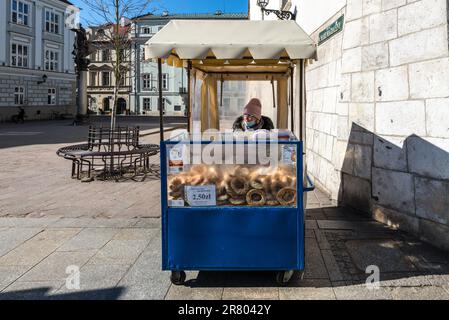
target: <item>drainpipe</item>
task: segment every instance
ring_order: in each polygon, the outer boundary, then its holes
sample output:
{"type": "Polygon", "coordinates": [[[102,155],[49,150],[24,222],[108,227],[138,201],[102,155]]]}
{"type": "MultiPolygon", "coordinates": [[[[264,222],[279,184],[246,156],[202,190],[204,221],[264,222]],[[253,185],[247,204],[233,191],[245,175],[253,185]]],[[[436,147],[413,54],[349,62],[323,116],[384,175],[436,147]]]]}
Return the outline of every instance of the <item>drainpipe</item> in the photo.
{"type": "Polygon", "coordinates": [[[137,100],[138,100],[137,95],[137,84],[138,70],[140,75],[140,64],[138,64],[138,62],[140,59],[136,58],[139,56],[140,57],[140,49],[138,53],[137,50],[137,40],[135,40],[136,42],[134,43],[135,61],[135,68],[133,80],[134,82],[134,99],[135,97],[134,104],[134,109],[136,114],[138,114],[138,112],[140,112],[139,108],[139,104],[137,100]]]}

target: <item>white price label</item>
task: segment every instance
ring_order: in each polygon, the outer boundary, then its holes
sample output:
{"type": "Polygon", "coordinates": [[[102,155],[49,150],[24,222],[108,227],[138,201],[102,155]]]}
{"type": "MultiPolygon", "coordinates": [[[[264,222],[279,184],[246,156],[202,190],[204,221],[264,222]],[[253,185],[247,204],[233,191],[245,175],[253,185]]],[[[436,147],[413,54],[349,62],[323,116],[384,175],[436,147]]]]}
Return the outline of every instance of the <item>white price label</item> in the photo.
{"type": "Polygon", "coordinates": [[[183,172],[183,168],[185,161],[185,156],[187,155],[186,150],[186,146],[184,145],[180,145],[178,146],[173,146],[169,151],[169,173],[178,173],[183,172]]]}
{"type": "Polygon", "coordinates": [[[214,185],[207,185],[205,186],[186,186],[185,189],[186,196],[186,200],[189,205],[193,207],[206,206],[216,206],[216,189],[214,185]]]}
{"type": "Polygon", "coordinates": [[[296,156],[295,151],[296,151],[294,147],[288,146],[284,145],[286,146],[282,146],[281,162],[284,164],[291,164],[295,163],[296,159],[295,161],[296,156]]]}
{"type": "Polygon", "coordinates": [[[170,200],[168,201],[169,207],[184,207],[185,205],[184,200],[170,200]]]}

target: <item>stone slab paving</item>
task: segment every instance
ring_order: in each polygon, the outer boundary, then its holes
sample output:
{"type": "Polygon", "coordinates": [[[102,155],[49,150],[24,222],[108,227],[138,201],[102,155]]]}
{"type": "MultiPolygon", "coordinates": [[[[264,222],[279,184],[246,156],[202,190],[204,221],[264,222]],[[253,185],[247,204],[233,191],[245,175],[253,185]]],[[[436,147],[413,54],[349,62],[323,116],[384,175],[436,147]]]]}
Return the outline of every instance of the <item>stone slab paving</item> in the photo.
{"type": "MultiPolygon", "coordinates": [[[[86,142],[87,127],[71,127],[67,121],[49,122],[30,122],[23,125],[0,125],[0,161],[5,164],[0,169],[0,289],[0,299],[362,299],[449,299],[449,260],[448,255],[403,233],[392,230],[351,209],[339,207],[323,193],[316,191],[308,195],[307,203],[305,239],[306,269],[302,279],[296,273],[288,287],[278,288],[272,272],[188,272],[186,286],[172,286],[169,279],[170,273],[161,270],[160,200],[158,179],[149,176],[144,182],[114,183],[106,182],[82,183],[69,177],[71,163],[55,155],[57,149],[68,144],[86,142]],[[364,272],[369,265],[378,265],[381,272],[381,284],[378,290],[368,290],[364,284],[368,275],[364,272]],[[67,267],[78,267],[80,277],[80,289],[67,288],[66,283],[71,274],[67,267]]],[[[158,135],[146,135],[141,142],[158,143],[158,135]]],[[[157,124],[140,124],[143,129],[150,129],[157,124]]]]}
{"type": "MultiPolygon", "coordinates": [[[[151,204],[160,203],[159,188],[159,180],[153,176],[149,176],[142,182],[126,182],[116,183],[96,181],[95,183],[84,183],[70,178],[71,168],[71,162],[57,156],[56,152],[59,148],[72,144],[85,143],[87,139],[88,126],[70,126],[70,121],[43,121],[41,122],[29,122],[22,125],[6,124],[0,124],[0,186],[0,217],[55,218],[77,218],[84,217],[107,218],[126,218],[157,217],[161,214],[159,207],[151,204]]],[[[148,131],[159,126],[158,122],[143,119],[133,123],[125,123],[133,125],[140,125],[142,129],[148,131]]],[[[159,143],[159,134],[151,134],[141,138],[141,143],[159,143]]],[[[152,164],[158,166],[160,156],[156,156],[151,159],[152,164]]],[[[21,223],[21,227],[30,226],[36,221],[31,220],[21,223]]],[[[60,221],[68,225],[74,225],[72,221],[60,221]]],[[[167,126],[180,125],[167,123],[167,126]]],[[[14,224],[12,219],[7,223],[14,224]]],[[[44,220],[50,224],[52,220],[44,220]]]]}
{"type": "Polygon", "coordinates": [[[306,270],[303,276],[296,273],[287,287],[279,287],[275,282],[273,272],[187,272],[187,280],[184,286],[173,286],[169,280],[170,272],[161,271],[161,247],[160,218],[129,218],[125,217],[105,219],[87,217],[77,218],[58,218],[54,217],[32,218],[0,217],[0,299],[231,299],[286,299],[300,300],[323,299],[328,300],[369,299],[449,299],[449,255],[415,239],[407,234],[387,228],[350,209],[332,207],[322,193],[310,193],[308,204],[314,207],[307,210],[306,237],[306,270]],[[365,283],[368,276],[366,268],[373,265],[380,268],[380,283],[378,288],[369,289],[365,283]],[[71,276],[69,266],[79,268],[80,289],[73,289],[66,285],[71,276]]]}

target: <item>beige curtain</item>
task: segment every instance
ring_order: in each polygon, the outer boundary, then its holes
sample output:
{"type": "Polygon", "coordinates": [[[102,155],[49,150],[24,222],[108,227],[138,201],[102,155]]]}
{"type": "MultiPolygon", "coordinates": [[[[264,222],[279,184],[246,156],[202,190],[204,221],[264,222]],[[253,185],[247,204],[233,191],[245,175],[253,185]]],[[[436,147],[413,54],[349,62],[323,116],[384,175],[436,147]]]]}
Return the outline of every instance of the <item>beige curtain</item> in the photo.
{"type": "Polygon", "coordinates": [[[277,129],[288,129],[288,118],[289,120],[288,111],[288,80],[287,76],[282,78],[278,79],[277,88],[277,129]]]}
{"type": "Polygon", "coordinates": [[[219,114],[218,105],[217,80],[215,77],[208,75],[204,80],[201,89],[201,128],[202,132],[209,129],[214,129],[219,130],[219,114]]]}

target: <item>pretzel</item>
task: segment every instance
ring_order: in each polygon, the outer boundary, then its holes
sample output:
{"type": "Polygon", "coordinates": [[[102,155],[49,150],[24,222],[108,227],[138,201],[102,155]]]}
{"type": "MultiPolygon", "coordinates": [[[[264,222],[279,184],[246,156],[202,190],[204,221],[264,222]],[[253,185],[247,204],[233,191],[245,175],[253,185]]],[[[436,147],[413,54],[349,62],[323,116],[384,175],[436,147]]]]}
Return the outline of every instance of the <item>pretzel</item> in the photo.
{"type": "Polygon", "coordinates": [[[261,175],[252,175],[254,176],[250,178],[250,185],[253,189],[257,189],[260,190],[264,189],[264,181],[266,177],[265,177],[261,175]]]}
{"type": "Polygon", "coordinates": [[[251,206],[261,206],[265,205],[266,201],[265,191],[257,189],[253,189],[249,191],[246,196],[246,202],[251,206]]]}
{"type": "Polygon", "coordinates": [[[232,205],[244,205],[246,202],[245,198],[230,198],[229,201],[232,205]]]}
{"type": "Polygon", "coordinates": [[[247,180],[245,178],[241,177],[235,177],[231,179],[230,184],[231,194],[233,193],[240,196],[244,195],[248,192],[249,188],[249,184],[247,180]]]}
{"type": "Polygon", "coordinates": [[[288,187],[284,187],[286,188],[283,188],[277,193],[276,198],[279,203],[284,206],[287,206],[295,204],[296,200],[296,189],[288,187]]]}

